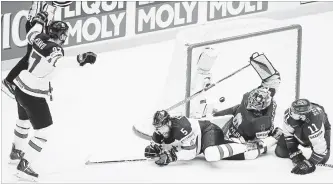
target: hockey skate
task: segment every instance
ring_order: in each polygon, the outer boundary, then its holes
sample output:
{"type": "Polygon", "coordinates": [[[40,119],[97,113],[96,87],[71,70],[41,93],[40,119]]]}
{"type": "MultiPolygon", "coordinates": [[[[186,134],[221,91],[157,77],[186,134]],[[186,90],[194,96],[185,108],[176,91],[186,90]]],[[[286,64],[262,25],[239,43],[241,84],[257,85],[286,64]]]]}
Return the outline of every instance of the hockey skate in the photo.
{"type": "Polygon", "coordinates": [[[14,145],[13,143],[12,148],[10,155],[10,159],[9,164],[18,164],[23,157],[24,156],[24,152],[15,148],[15,143],[14,145]]]}
{"type": "Polygon", "coordinates": [[[30,166],[29,162],[26,159],[22,158],[17,167],[17,171],[16,176],[17,177],[24,180],[30,181],[37,182],[38,176],[38,175],[35,171],[34,172],[30,166]]]}
{"type": "Polygon", "coordinates": [[[13,99],[15,99],[14,91],[15,89],[15,85],[12,84],[5,79],[2,81],[2,83],[1,90],[8,96],[13,99]]]}

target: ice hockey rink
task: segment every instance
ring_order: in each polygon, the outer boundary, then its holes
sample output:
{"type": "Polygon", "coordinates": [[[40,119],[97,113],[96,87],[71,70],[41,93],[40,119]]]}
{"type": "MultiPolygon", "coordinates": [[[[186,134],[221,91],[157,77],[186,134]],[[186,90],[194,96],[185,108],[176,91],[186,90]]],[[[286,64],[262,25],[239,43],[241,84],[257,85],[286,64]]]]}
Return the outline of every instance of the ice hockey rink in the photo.
{"type": "MultiPolygon", "coordinates": [[[[152,44],[111,52],[98,54],[97,64],[83,68],[72,68],[61,71],[55,78],[53,82],[54,94],[54,101],[49,103],[53,117],[53,131],[39,159],[33,167],[40,175],[39,183],[115,183],[169,183],[173,182],[200,183],[297,183],[332,183],[333,168],[318,167],[314,173],[302,176],[291,174],[292,164],[290,160],[277,158],[274,154],[274,149],[270,149],[268,153],[255,160],[241,161],[221,161],[213,163],[206,162],[202,155],[191,161],[180,161],[164,167],[156,166],[153,161],[130,162],[90,165],[85,165],[86,159],[99,160],[110,160],[143,158],[144,147],[150,142],[137,137],[132,131],[132,125],[139,121],[143,121],[157,110],[157,103],[161,97],[168,72],[167,68],[172,59],[174,40],[152,44]]],[[[324,106],[332,124],[333,109],[331,94],[333,94],[332,81],[332,52],[333,28],[332,24],[333,12],[306,17],[288,20],[287,22],[301,24],[303,28],[302,66],[301,81],[301,97],[305,97],[324,106]]],[[[1,135],[2,183],[9,183],[23,182],[14,177],[15,166],[8,163],[13,136],[13,131],[17,117],[15,101],[2,94],[2,103],[1,135]]],[[[277,116],[276,121],[283,121],[282,116],[277,116]]],[[[310,156],[309,150],[304,150],[306,156],[310,156]]],[[[332,155],[328,163],[333,164],[332,155]]],[[[2,72],[3,78],[8,72],[2,72]]],[[[279,44],[277,39],[273,44],[279,44]]],[[[243,81],[234,81],[236,84],[243,81]]]]}

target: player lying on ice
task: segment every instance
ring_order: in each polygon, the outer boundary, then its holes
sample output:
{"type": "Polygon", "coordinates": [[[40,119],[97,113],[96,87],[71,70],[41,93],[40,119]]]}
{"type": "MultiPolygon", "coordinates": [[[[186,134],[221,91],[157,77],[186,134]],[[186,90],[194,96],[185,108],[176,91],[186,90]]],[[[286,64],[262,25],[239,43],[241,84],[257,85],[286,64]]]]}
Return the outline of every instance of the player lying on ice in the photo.
{"type": "Polygon", "coordinates": [[[221,128],[208,120],[203,120],[187,118],[184,116],[171,117],[167,111],[163,110],[155,112],[153,123],[155,130],[152,137],[151,144],[146,147],[144,155],[148,158],[156,159],[155,164],[162,166],[167,165],[178,160],[189,160],[193,159],[199,154],[203,153],[207,161],[218,161],[227,158],[231,158],[238,155],[242,155],[242,157],[249,158],[256,156],[261,148],[257,143],[241,144],[225,139],[221,128]]]}
{"type": "Polygon", "coordinates": [[[323,164],[327,162],[330,156],[331,125],[330,124],[326,113],[323,107],[317,104],[313,103],[306,99],[300,99],[293,102],[290,108],[285,111],[283,129],[284,136],[283,134],[278,141],[275,153],[278,157],[285,158],[290,158],[294,166],[291,172],[293,173],[302,175],[314,172],[316,168],[315,164],[323,164]],[[307,159],[303,156],[302,151],[298,149],[299,144],[305,147],[310,147],[312,151],[311,157],[307,159]]]}
{"type": "MultiPolygon", "coordinates": [[[[232,119],[222,128],[227,130],[227,137],[236,142],[243,143],[252,142],[256,142],[261,145],[264,149],[259,152],[253,159],[266,152],[268,148],[276,144],[282,133],[280,128],[274,128],[274,119],[276,107],[276,103],[273,98],[280,83],[280,73],[277,71],[263,54],[259,55],[256,53],[251,56],[250,60],[253,67],[262,79],[261,85],[251,91],[244,94],[240,104],[238,104],[230,108],[219,111],[214,110],[213,117],[231,115],[232,119]]],[[[241,160],[248,159],[240,155],[237,159],[241,160]]]]}

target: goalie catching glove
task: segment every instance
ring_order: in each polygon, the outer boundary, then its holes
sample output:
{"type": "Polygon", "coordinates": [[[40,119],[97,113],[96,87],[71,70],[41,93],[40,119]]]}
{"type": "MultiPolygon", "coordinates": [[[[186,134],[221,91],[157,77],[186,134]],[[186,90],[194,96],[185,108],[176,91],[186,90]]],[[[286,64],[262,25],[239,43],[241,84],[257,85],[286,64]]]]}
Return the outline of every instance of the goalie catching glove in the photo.
{"type": "Polygon", "coordinates": [[[250,63],[255,70],[261,78],[263,80],[265,80],[269,78],[277,73],[277,71],[273,66],[266,56],[264,54],[260,54],[256,52],[255,53],[254,52],[250,58],[250,63]]]}
{"type": "Polygon", "coordinates": [[[95,63],[97,56],[95,53],[91,52],[87,52],[82,54],[77,55],[77,60],[81,67],[82,66],[83,66],[88,63],[93,64],[95,63]]]}

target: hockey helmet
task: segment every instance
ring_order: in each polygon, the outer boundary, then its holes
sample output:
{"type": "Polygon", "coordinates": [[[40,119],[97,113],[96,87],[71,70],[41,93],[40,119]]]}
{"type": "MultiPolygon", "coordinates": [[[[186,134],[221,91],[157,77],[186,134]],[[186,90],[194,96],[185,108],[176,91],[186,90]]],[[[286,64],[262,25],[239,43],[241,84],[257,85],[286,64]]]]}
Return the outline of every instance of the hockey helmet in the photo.
{"type": "Polygon", "coordinates": [[[291,106],[290,111],[296,114],[302,115],[306,114],[310,112],[312,108],[312,106],[309,100],[305,99],[299,99],[292,102],[291,106]]]}
{"type": "Polygon", "coordinates": [[[170,118],[170,116],[168,112],[164,110],[160,110],[162,111],[157,111],[154,115],[153,121],[153,125],[155,128],[159,128],[165,125],[169,122],[170,118]]]}
{"type": "Polygon", "coordinates": [[[62,43],[63,44],[66,40],[68,36],[68,31],[69,27],[68,26],[65,22],[61,21],[54,21],[49,25],[47,33],[51,38],[60,40],[62,43]]]}
{"type": "Polygon", "coordinates": [[[289,109],[289,114],[293,119],[298,120],[303,120],[303,122],[306,118],[306,114],[307,114],[311,111],[312,107],[312,106],[309,100],[305,99],[300,99],[293,101],[290,108],[289,109]]]}
{"type": "Polygon", "coordinates": [[[261,87],[251,91],[248,98],[247,109],[250,110],[255,110],[260,111],[265,109],[270,105],[272,100],[271,93],[267,87],[261,87]]]}

